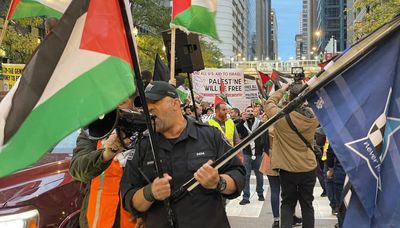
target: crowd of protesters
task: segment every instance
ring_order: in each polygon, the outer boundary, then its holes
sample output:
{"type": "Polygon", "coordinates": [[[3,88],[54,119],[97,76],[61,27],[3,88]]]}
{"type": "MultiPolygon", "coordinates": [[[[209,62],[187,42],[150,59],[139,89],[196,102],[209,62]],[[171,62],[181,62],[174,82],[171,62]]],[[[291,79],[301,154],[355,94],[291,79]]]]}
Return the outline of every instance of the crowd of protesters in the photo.
{"type": "Polygon", "coordinates": [[[94,224],[108,224],[113,227],[124,227],[132,222],[138,227],[169,227],[171,220],[183,227],[215,227],[229,227],[225,209],[227,200],[242,196],[239,204],[243,206],[251,203],[250,175],[254,173],[256,180],[256,193],[259,201],[265,201],[263,174],[267,175],[271,191],[270,200],[273,216],[273,228],[282,227],[286,228],[302,224],[302,227],[315,227],[313,202],[314,198],[313,193],[317,176],[323,191],[322,196],[328,196],[333,215],[337,215],[341,202],[341,195],[345,174],[321,128],[317,128],[319,123],[313,112],[305,103],[279,120],[267,131],[250,143],[230,163],[219,170],[212,167],[211,163],[242,140],[250,135],[265,122],[281,111],[282,107],[299,93],[300,87],[284,85],[267,99],[254,103],[243,110],[231,106],[226,101],[213,104],[199,101],[194,107],[189,99],[183,104],[174,88],[166,82],[149,82],[145,91],[149,109],[154,118],[161,153],[162,167],[165,171],[162,177],[157,177],[154,169],[155,163],[149,145],[148,135],[138,144],[133,154],[129,155],[123,166],[119,166],[117,158],[124,150],[112,135],[102,143],[91,141],[85,135],[80,136],[71,167],[71,173],[75,179],[89,183],[90,189],[87,193],[87,202],[81,215],[81,227],[90,227],[94,224]],[[202,185],[178,203],[172,202],[171,211],[167,213],[164,201],[169,199],[176,190],[192,176],[202,185]],[[121,182],[120,188],[111,189],[107,205],[98,202],[99,195],[105,195],[98,188],[108,189],[109,182],[104,182],[104,178],[113,179],[121,182]],[[296,204],[300,205],[302,218],[295,216],[296,204]],[[318,148],[323,152],[323,156],[318,156],[314,148],[318,148]],[[105,205],[99,211],[97,205],[105,205]],[[101,214],[107,212],[111,217],[101,214]],[[205,219],[212,215],[214,219],[205,219]]]}
{"type": "MultiPolygon", "coordinates": [[[[328,197],[330,206],[332,210],[332,215],[337,215],[341,202],[341,193],[343,188],[345,173],[334,153],[333,149],[329,146],[329,142],[312,111],[307,104],[303,104],[290,115],[295,126],[306,136],[306,140],[313,144],[313,148],[309,148],[289,125],[287,119],[278,121],[272,128],[244,149],[242,159],[246,172],[246,180],[239,205],[250,204],[250,174],[254,174],[256,178],[256,186],[255,190],[259,201],[264,201],[263,174],[267,175],[271,192],[270,201],[274,219],[273,227],[288,227],[301,224],[305,227],[315,227],[314,209],[312,203],[314,199],[313,192],[317,177],[323,191],[320,197],[328,197]],[[296,217],[295,208],[298,202],[300,206],[302,218],[296,217]],[[269,162],[266,169],[262,171],[263,162],[269,162]],[[319,149],[323,156],[316,155],[314,149],[319,149]],[[269,159],[262,159],[265,155],[269,159]]],[[[256,102],[242,110],[227,104],[222,105],[226,108],[226,120],[231,119],[235,126],[234,132],[238,135],[240,140],[245,138],[264,122],[280,111],[281,107],[295,97],[299,91],[300,87],[291,87],[284,85],[282,89],[276,91],[269,99],[262,102],[256,102]]],[[[207,123],[214,119],[218,119],[220,104],[203,103],[197,103],[198,110],[196,118],[193,106],[185,104],[182,108],[183,114],[207,123]]],[[[226,125],[224,120],[217,127],[225,134],[225,130],[218,127],[226,125]]]]}

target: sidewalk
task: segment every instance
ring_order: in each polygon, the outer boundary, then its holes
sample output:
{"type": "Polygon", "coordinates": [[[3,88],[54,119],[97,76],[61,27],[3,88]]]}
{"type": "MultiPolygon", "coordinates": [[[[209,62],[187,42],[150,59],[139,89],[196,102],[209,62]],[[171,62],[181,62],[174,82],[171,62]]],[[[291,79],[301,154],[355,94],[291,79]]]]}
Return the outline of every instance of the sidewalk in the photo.
{"type": "MultiPolygon", "coordinates": [[[[264,190],[265,202],[258,201],[258,197],[255,191],[255,183],[254,176],[252,175],[250,188],[252,193],[250,200],[251,203],[246,205],[239,205],[239,201],[243,198],[239,197],[229,202],[226,209],[230,223],[232,228],[250,228],[271,227],[273,222],[273,217],[270,202],[270,191],[267,178],[264,178],[264,190]]],[[[333,228],[337,221],[336,217],[331,214],[331,210],[328,199],[327,197],[320,197],[322,190],[317,180],[317,185],[314,190],[314,196],[315,198],[313,203],[315,212],[315,218],[316,220],[315,227],[320,228],[333,228]]]]}

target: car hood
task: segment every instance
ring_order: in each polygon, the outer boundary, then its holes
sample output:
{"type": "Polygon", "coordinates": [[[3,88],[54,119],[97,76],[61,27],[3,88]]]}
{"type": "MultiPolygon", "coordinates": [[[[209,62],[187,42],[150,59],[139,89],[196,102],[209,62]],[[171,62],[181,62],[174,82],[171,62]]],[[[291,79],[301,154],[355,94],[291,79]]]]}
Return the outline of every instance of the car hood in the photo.
{"type": "Polygon", "coordinates": [[[69,155],[52,154],[47,156],[39,162],[33,167],[25,169],[6,177],[0,179],[0,208],[3,208],[7,206],[22,206],[29,203],[30,200],[58,186],[72,181],[72,178],[69,174],[69,169],[70,159],[69,155]]]}

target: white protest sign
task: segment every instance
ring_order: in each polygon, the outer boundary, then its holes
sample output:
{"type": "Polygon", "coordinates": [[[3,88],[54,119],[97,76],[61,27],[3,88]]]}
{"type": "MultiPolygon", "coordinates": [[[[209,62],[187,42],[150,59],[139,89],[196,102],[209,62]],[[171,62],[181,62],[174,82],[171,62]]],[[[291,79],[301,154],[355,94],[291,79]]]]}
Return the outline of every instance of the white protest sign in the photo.
{"type": "Polygon", "coordinates": [[[253,80],[245,79],[245,98],[253,101],[256,100],[258,100],[259,94],[258,86],[257,85],[256,80],[253,80]]]}
{"type": "Polygon", "coordinates": [[[245,88],[244,75],[242,69],[207,69],[200,71],[192,73],[193,88],[195,93],[203,96],[203,101],[213,103],[216,95],[220,95],[221,93],[220,89],[221,85],[221,81],[223,82],[225,91],[224,93],[227,97],[230,104],[234,107],[236,107],[242,110],[252,103],[251,101],[245,98],[245,88]]]}

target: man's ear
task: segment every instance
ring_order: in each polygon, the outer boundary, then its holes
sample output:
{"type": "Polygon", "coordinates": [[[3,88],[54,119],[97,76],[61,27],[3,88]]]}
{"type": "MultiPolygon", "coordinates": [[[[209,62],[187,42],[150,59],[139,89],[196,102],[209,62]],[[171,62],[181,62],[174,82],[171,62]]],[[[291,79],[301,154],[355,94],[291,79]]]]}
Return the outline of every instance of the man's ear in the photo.
{"type": "Polygon", "coordinates": [[[180,99],[175,99],[174,98],[173,103],[174,110],[181,110],[181,104],[180,99]]]}

